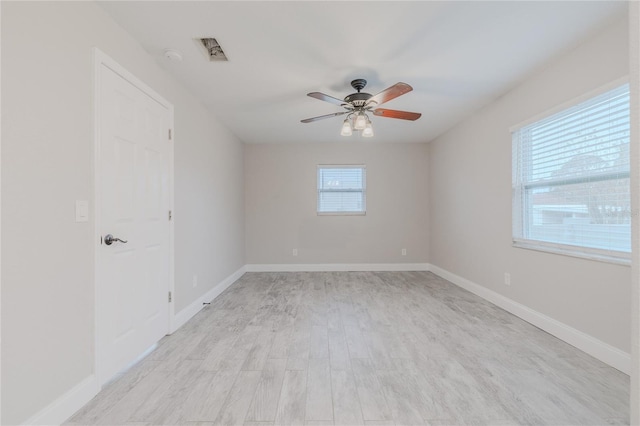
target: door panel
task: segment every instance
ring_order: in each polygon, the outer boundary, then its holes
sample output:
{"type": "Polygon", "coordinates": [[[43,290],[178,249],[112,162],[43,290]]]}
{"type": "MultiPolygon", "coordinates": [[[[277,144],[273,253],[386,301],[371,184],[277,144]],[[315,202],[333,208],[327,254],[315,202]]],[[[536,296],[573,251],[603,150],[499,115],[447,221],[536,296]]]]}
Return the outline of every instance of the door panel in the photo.
{"type": "Polygon", "coordinates": [[[102,384],[123,369],[168,332],[169,318],[169,303],[168,298],[170,275],[169,171],[170,151],[168,132],[171,120],[170,110],[102,63],[100,69],[99,115],[98,120],[100,143],[99,199],[101,236],[111,234],[126,241],[100,245],[99,268],[99,360],[102,384]]]}

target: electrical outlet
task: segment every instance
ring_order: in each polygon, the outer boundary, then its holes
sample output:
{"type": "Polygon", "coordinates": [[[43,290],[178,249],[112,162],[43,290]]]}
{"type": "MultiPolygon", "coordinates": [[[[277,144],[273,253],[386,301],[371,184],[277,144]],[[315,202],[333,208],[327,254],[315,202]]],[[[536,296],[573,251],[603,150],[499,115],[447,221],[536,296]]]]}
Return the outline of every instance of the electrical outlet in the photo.
{"type": "Polygon", "coordinates": [[[512,285],[511,284],[511,277],[510,273],[505,272],[504,275],[504,284],[508,286],[512,285]]]}
{"type": "Polygon", "coordinates": [[[298,249],[293,249],[292,252],[293,256],[297,256],[298,254],[298,249]]]}
{"type": "Polygon", "coordinates": [[[192,284],[193,288],[197,287],[198,283],[198,276],[195,274],[194,273],[192,280],[192,284]]]}
{"type": "Polygon", "coordinates": [[[401,255],[404,256],[408,255],[407,254],[407,252],[406,248],[403,248],[401,251],[401,255]]]}

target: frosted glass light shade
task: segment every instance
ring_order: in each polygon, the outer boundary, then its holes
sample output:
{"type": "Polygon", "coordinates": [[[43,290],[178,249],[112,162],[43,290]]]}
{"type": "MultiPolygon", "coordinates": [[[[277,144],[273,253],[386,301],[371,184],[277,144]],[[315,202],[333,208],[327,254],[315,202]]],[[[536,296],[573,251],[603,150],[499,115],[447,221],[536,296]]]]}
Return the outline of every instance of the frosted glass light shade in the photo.
{"type": "Polygon", "coordinates": [[[365,137],[372,137],[374,134],[371,123],[370,121],[367,121],[366,126],[362,132],[362,136],[365,137]]]}
{"type": "Polygon", "coordinates": [[[354,128],[357,130],[361,130],[365,129],[367,122],[366,116],[365,115],[361,113],[356,116],[354,128]]]}
{"type": "Polygon", "coordinates": [[[351,136],[352,134],[352,130],[351,125],[348,119],[344,120],[341,131],[341,135],[344,136],[351,136]]]}

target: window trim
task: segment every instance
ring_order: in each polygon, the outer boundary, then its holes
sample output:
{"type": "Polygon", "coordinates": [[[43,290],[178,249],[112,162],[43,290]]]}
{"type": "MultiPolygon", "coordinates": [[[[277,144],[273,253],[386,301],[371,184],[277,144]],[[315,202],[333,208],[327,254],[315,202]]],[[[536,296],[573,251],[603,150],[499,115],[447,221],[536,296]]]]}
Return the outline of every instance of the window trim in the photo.
{"type": "Polygon", "coordinates": [[[513,237],[512,247],[517,248],[573,257],[586,259],[627,266],[631,266],[631,253],[625,252],[615,252],[588,247],[554,243],[544,241],[524,239],[513,237]],[[620,253],[618,255],[613,253],[620,253]]]}
{"type": "MultiPolygon", "coordinates": [[[[367,175],[366,170],[366,165],[362,164],[318,164],[316,170],[316,212],[317,216],[366,216],[367,205],[366,188],[367,190],[366,179],[367,175]],[[319,201],[319,195],[321,190],[318,187],[319,177],[321,169],[331,169],[329,168],[342,169],[362,169],[362,190],[336,191],[335,192],[362,192],[363,202],[362,211],[339,211],[323,212],[319,211],[320,204],[319,201]]],[[[332,192],[330,191],[322,191],[325,192],[332,192]]]]}
{"type": "MultiPolygon", "coordinates": [[[[519,222],[523,222],[524,218],[516,218],[515,201],[523,196],[515,185],[516,180],[514,163],[512,158],[512,247],[597,261],[628,266],[631,266],[631,252],[601,249],[583,246],[549,242],[524,238],[516,235],[523,233],[527,223],[520,223],[520,232],[515,232],[519,222]]],[[[536,115],[509,128],[512,144],[512,150],[516,149],[513,139],[513,134],[523,128],[562,112],[579,104],[629,83],[629,78],[626,76],[615,80],[536,115]]],[[[533,183],[522,185],[523,190],[538,185],[533,183]]],[[[545,182],[546,187],[550,182],[545,182]]],[[[557,181],[564,181],[562,178],[557,181]]]]}

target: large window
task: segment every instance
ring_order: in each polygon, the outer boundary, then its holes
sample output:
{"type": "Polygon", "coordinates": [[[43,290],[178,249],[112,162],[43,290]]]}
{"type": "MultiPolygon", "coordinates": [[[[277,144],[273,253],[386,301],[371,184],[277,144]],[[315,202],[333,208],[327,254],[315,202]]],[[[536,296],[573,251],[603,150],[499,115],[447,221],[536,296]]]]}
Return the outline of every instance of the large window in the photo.
{"type": "Polygon", "coordinates": [[[335,165],[322,165],[317,167],[317,210],[318,214],[365,214],[366,208],[366,168],[362,165],[355,166],[335,165]]]}
{"type": "Polygon", "coordinates": [[[628,85],[623,85],[540,120],[516,129],[513,133],[513,226],[514,245],[518,246],[615,261],[626,261],[631,249],[630,226],[631,221],[629,167],[629,140],[630,122],[628,85]]]}

